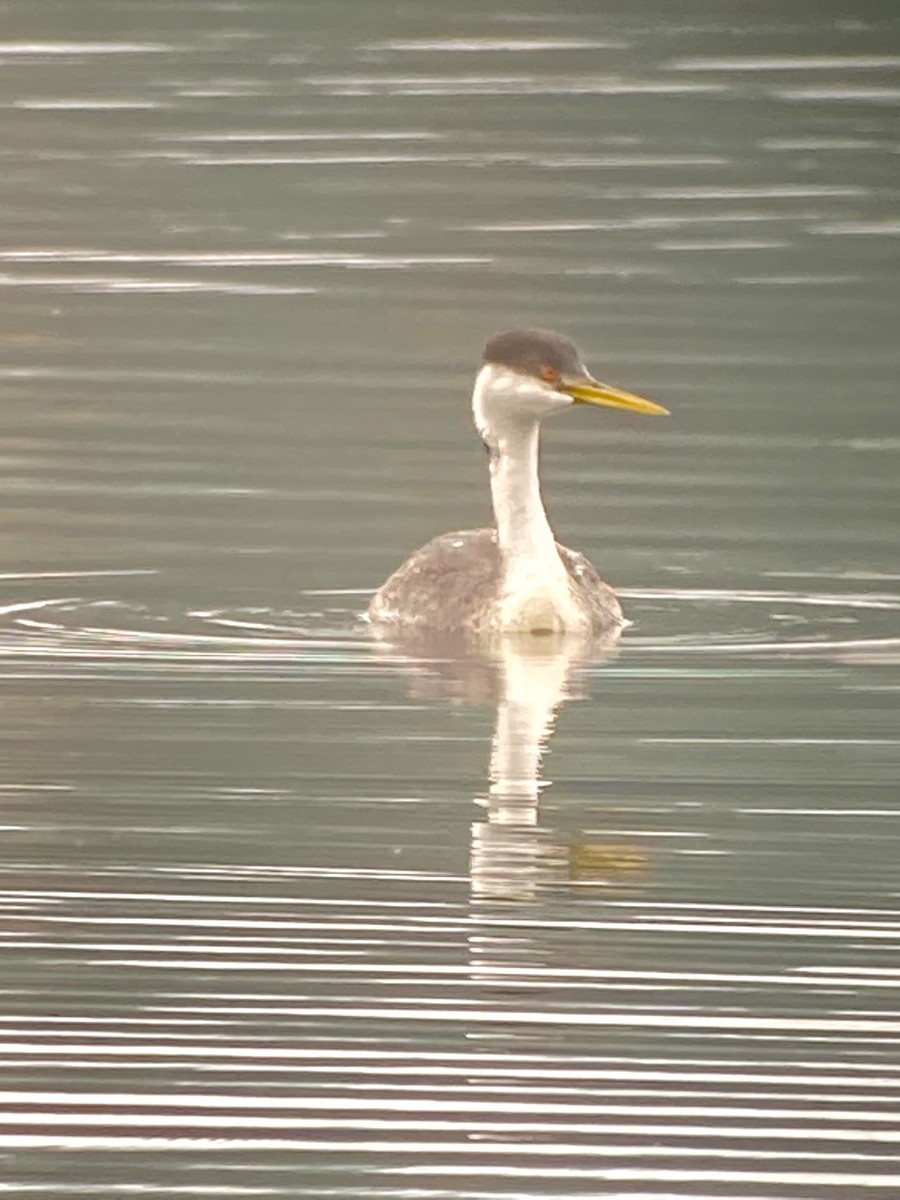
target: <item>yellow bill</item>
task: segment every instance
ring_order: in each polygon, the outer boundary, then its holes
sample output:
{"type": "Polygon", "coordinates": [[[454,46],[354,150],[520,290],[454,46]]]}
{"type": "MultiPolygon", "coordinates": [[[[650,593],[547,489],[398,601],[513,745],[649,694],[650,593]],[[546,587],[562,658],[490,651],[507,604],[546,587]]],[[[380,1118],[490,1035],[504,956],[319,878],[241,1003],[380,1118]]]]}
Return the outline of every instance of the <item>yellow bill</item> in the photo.
{"type": "Polygon", "coordinates": [[[589,377],[564,382],[558,385],[558,390],[572,396],[575,403],[583,403],[620,408],[635,412],[651,415],[669,415],[669,410],[654,402],[604,384],[589,377]]]}

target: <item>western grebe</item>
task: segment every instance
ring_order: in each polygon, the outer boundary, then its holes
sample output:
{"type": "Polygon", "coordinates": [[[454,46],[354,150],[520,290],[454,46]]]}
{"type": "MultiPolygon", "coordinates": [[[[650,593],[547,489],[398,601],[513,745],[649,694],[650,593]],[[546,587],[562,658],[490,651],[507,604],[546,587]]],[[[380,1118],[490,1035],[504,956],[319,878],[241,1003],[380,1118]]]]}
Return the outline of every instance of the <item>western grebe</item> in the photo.
{"type": "Polygon", "coordinates": [[[577,403],[613,406],[640,413],[667,415],[666,408],[592,379],[572,341],[552,331],[529,329],[499,332],[488,341],[472,395],[473,421],[490,454],[490,484],[496,528],[443,533],[415,552],[377,591],[367,612],[372,623],[399,629],[486,635],[502,633],[600,633],[623,623],[618,599],[584,555],[556,543],[542,503],[538,478],[540,421],[577,403]]]}

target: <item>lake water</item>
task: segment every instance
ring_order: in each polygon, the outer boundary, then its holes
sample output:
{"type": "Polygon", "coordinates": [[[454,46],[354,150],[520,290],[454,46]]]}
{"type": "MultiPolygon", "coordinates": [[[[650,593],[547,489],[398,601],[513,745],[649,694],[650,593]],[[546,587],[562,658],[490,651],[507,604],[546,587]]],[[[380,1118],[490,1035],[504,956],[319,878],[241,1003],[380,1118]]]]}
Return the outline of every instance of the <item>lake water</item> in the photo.
{"type": "Polygon", "coordinates": [[[897,318],[900,17],[888,2],[544,4],[248,3],[0,3],[2,507],[0,857],[0,1189],[4,1196],[292,1197],[391,1200],[586,1197],[839,1200],[900,1194],[900,898],[897,318]],[[545,431],[545,496],[558,536],[588,553],[620,591],[633,624],[604,657],[562,642],[469,662],[378,647],[358,619],[370,593],[410,550],[440,531],[489,521],[484,455],[471,429],[467,395],[485,337],[520,323],[556,327],[577,339],[597,376],[666,404],[668,421],[579,409],[545,431]]]}

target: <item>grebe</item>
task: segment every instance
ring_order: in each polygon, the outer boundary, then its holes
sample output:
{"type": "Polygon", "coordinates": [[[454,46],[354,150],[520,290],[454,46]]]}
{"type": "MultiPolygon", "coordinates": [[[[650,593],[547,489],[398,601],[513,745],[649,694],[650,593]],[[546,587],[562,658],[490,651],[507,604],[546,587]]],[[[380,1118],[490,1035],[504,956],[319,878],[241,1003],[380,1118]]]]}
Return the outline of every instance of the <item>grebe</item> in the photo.
{"type": "Polygon", "coordinates": [[[472,395],[473,420],[490,456],[490,484],[496,527],[447,533],[434,538],[403,563],[373,596],[367,615],[375,626],[470,635],[575,633],[596,635],[623,623],[619,600],[585,556],[556,542],[543,506],[538,478],[540,421],[576,404],[607,405],[645,414],[668,415],[664,407],[596,381],[587,370],[574,343],[557,333],[534,328],[497,333],[487,343],[472,395]]]}

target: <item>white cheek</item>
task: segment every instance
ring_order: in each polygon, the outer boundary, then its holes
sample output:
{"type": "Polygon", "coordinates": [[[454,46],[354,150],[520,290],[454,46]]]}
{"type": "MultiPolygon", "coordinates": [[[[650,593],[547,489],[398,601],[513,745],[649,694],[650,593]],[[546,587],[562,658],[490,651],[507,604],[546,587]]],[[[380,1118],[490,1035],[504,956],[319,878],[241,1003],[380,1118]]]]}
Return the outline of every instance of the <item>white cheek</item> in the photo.
{"type": "Polygon", "coordinates": [[[517,411],[535,417],[543,417],[568,408],[572,402],[571,398],[529,378],[517,377],[514,403],[517,411]]]}
{"type": "Polygon", "coordinates": [[[518,423],[522,420],[535,420],[569,408],[572,403],[571,398],[532,378],[489,363],[484,366],[477,377],[473,398],[473,410],[476,424],[483,436],[498,421],[518,423]]]}
{"type": "Polygon", "coordinates": [[[550,405],[550,415],[567,410],[573,406],[574,402],[573,398],[565,393],[555,392],[549,394],[547,398],[550,405]]]}

